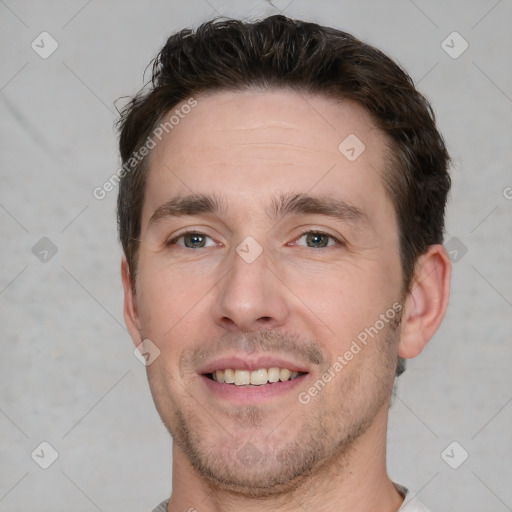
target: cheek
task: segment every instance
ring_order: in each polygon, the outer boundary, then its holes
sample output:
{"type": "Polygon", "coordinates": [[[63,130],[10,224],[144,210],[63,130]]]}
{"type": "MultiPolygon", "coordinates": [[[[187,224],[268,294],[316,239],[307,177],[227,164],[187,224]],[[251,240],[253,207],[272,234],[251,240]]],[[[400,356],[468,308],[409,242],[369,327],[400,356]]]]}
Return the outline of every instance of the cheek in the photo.
{"type": "Polygon", "coordinates": [[[301,292],[300,296],[314,305],[323,308],[327,311],[332,308],[334,303],[345,305],[360,295],[365,295],[365,289],[367,285],[367,281],[371,279],[368,274],[372,272],[367,263],[362,264],[352,261],[347,258],[340,258],[339,262],[332,263],[316,262],[308,262],[294,268],[290,268],[288,272],[288,283],[301,292]]]}
{"type": "Polygon", "coordinates": [[[139,312],[144,332],[147,337],[153,336],[157,340],[165,339],[175,334],[174,327],[179,323],[184,322],[191,313],[196,310],[201,298],[202,288],[198,286],[197,280],[191,278],[183,273],[176,272],[169,269],[142,264],[139,271],[138,296],[139,312]]]}
{"type": "Polygon", "coordinates": [[[347,265],[325,268],[322,272],[294,274],[292,271],[288,273],[287,281],[293,289],[294,294],[299,300],[293,302],[301,312],[300,316],[310,318],[312,323],[318,324],[321,330],[329,329],[334,345],[333,351],[338,352],[362,331],[376,322],[392,305],[397,299],[396,295],[399,289],[395,265],[384,264],[382,260],[367,261],[362,265],[347,265]]]}

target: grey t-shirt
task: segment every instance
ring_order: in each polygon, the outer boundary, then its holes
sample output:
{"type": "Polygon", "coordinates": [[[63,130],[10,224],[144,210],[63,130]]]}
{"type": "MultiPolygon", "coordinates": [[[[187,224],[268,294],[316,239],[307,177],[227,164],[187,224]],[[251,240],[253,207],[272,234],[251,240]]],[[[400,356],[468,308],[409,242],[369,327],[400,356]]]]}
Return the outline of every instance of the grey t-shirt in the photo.
{"type": "Polygon", "coordinates": [[[167,512],[167,508],[169,503],[169,499],[167,499],[159,505],[152,511],[155,512],[167,512]]]}
{"type": "Polygon", "coordinates": [[[410,493],[408,489],[398,484],[394,484],[400,493],[405,499],[401,507],[397,512],[431,512],[418,500],[417,500],[414,494],[410,493]],[[406,498],[409,496],[409,499],[406,498]]]}
{"type": "MultiPolygon", "coordinates": [[[[411,499],[406,499],[400,508],[398,512],[429,512],[429,510],[420,502],[414,497],[411,499]]],[[[169,503],[168,499],[164,501],[153,510],[153,512],[167,512],[167,508],[169,503]]],[[[397,485],[398,491],[406,497],[409,493],[407,489],[401,486],[397,485]]]]}

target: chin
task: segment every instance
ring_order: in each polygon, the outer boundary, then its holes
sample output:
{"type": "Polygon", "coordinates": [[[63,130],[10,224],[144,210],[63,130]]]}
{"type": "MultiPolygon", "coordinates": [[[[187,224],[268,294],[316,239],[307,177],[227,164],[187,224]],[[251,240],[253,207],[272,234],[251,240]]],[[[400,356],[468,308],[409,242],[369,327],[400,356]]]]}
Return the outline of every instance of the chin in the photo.
{"type": "Polygon", "coordinates": [[[196,473],[213,490],[251,499],[262,499],[288,494],[301,486],[312,475],[330,467],[333,461],[338,460],[342,452],[348,452],[353,442],[362,432],[346,436],[329,434],[318,425],[313,429],[311,424],[304,424],[296,431],[282,431],[283,438],[263,436],[258,436],[259,430],[246,431],[243,435],[230,435],[226,432],[219,437],[211,438],[212,430],[206,430],[201,434],[196,431],[192,433],[188,421],[178,413],[171,434],[175,442],[183,452],[196,473]]]}
{"type": "Polygon", "coordinates": [[[251,467],[240,464],[234,465],[230,470],[226,470],[226,464],[209,464],[207,460],[194,465],[196,470],[207,482],[212,489],[247,498],[258,499],[274,497],[292,492],[301,485],[304,480],[312,473],[314,464],[310,467],[292,467],[276,462],[262,461],[251,467]]]}

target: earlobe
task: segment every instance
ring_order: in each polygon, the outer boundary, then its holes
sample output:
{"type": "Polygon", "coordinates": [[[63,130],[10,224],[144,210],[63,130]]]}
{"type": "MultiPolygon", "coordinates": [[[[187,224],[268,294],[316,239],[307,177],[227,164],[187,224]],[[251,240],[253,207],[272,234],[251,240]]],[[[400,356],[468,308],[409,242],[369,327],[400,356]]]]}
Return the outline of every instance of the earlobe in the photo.
{"type": "Polygon", "coordinates": [[[417,263],[411,289],[406,298],[401,328],[401,337],[399,347],[399,355],[404,358],[414,358],[420,353],[439,327],[444,317],[448,305],[451,273],[451,263],[447,251],[443,246],[438,244],[429,247],[428,251],[420,257],[417,263]]]}
{"type": "Polygon", "coordinates": [[[125,322],[134,343],[137,347],[141,343],[142,339],[141,332],[141,324],[138,312],[135,289],[132,279],[128,264],[125,257],[123,257],[121,265],[121,272],[124,291],[124,310],[123,310],[125,322]]]}

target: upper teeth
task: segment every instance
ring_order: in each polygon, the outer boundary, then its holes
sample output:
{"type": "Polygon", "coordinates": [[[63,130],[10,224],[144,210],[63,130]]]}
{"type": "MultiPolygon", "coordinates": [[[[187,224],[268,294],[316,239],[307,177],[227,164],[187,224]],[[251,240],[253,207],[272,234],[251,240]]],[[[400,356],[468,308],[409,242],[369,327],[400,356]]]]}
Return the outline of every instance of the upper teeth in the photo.
{"type": "Polygon", "coordinates": [[[267,382],[274,383],[280,381],[292,380],[298,376],[299,372],[288,370],[290,369],[273,367],[266,369],[264,368],[251,371],[245,370],[233,369],[217,370],[212,373],[213,380],[223,383],[234,384],[238,386],[245,385],[263,385],[269,383],[267,382]]]}

